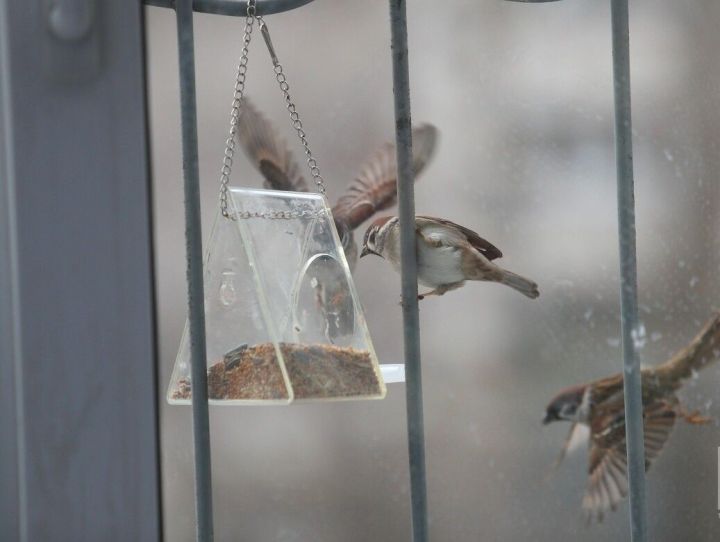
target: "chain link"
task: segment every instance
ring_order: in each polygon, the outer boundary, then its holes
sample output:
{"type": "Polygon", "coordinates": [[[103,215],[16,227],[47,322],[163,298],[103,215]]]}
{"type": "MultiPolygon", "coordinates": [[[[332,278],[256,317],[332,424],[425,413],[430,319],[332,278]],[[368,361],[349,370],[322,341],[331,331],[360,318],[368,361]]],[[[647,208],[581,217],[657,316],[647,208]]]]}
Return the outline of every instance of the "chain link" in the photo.
{"type": "Polygon", "coordinates": [[[222,162],[220,182],[220,204],[222,216],[229,219],[258,217],[262,218],[277,219],[310,218],[322,215],[324,211],[252,211],[237,212],[237,216],[233,216],[228,212],[229,184],[235,150],[237,130],[242,103],[244,96],[248,59],[249,46],[255,21],[257,21],[271,56],[277,81],[283,94],[290,117],[291,122],[303,146],[309,169],[312,177],[317,187],[318,192],[324,195],[326,191],[323,178],[316,160],[312,155],[302,123],[289,93],[289,85],[274,50],[267,25],[261,16],[256,15],[256,0],[248,0],[243,39],[243,45],[236,75],[230,119],[230,127],[222,162]]]}
{"type": "Polygon", "coordinates": [[[312,177],[317,187],[318,192],[324,195],[326,191],[323,177],[322,177],[316,160],[313,156],[307,140],[307,135],[304,129],[295,105],[291,98],[289,91],[289,85],[272,43],[267,25],[260,15],[257,18],[261,32],[271,56],[277,81],[283,94],[286,103],[286,107],[290,113],[290,118],[293,128],[295,129],[303,147],[309,169],[312,177]]]}
{"type": "Polygon", "coordinates": [[[240,109],[244,95],[245,84],[248,62],[248,48],[251,40],[256,10],[256,0],[249,0],[248,2],[243,39],[243,46],[238,66],[234,89],[231,113],[229,134],[226,143],[222,163],[220,183],[220,203],[222,216],[226,218],[232,218],[228,211],[228,186],[233,163],[236,141],[237,126],[239,121],[240,109]]]}
{"type": "Polygon", "coordinates": [[[300,218],[307,219],[316,219],[325,217],[328,213],[323,209],[318,210],[288,211],[237,211],[237,218],[246,219],[255,218],[272,219],[276,220],[281,219],[296,219],[300,218]]]}

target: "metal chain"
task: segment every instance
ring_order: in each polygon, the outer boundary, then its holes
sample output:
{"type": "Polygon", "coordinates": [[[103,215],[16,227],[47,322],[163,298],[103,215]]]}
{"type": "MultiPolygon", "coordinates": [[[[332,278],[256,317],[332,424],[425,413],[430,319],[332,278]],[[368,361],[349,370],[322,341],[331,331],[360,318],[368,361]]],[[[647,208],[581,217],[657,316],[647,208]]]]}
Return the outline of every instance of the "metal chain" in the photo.
{"type": "Polygon", "coordinates": [[[266,218],[275,219],[315,218],[324,214],[325,210],[315,211],[239,211],[235,217],[228,212],[229,183],[235,149],[237,129],[244,94],[248,60],[248,48],[252,37],[253,25],[257,21],[271,56],[277,81],[283,94],[293,127],[296,131],[303,146],[310,172],[319,192],[324,195],[326,191],[323,178],[317,163],[311,152],[303,126],[289,92],[289,86],[273,47],[268,28],[262,17],[256,15],[256,0],[249,0],[248,2],[240,61],[238,65],[233,97],[230,121],[230,127],[223,157],[220,181],[220,203],[222,216],[229,219],[266,218]]]}
{"type": "Polygon", "coordinates": [[[238,66],[233,96],[229,134],[226,142],[221,171],[220,186],[220,203],[222,216],[226,218],[232,218],[228,211],[228,186],[233,163],[233,159],[236,143],[235,139],[244,92],[248,61],[248,48],[251,40],[253,27],[256,17],[256,0],[248,0],[243,39],[243,46],[238,66]]]}
{"type": "Polygon", "coordinates": [[[286,103],[286,107],[290,113],[290,118],[293,128],[295,129],[303,147],[307,162],[312,177],[317,187],[318,192],[324,195],[326,191],[323,177],[321,176],[317,161],[312,155],[303,126],[298,113],[289,93],[289,85],[272,43],[267,25],[261,16],[256,16],[260,29],[272,59],[275,74],[286,103]]]}
{"type": "Polygon", "coordinates": [[[328,215],[324,208],[317,210],[289,211],[282,211],[278,210],[274,211],[237,211],[237,218],[246,219],[254,218],[273,219],[295,219],[299,218],[312,219],[322,218],[328,215]]]}

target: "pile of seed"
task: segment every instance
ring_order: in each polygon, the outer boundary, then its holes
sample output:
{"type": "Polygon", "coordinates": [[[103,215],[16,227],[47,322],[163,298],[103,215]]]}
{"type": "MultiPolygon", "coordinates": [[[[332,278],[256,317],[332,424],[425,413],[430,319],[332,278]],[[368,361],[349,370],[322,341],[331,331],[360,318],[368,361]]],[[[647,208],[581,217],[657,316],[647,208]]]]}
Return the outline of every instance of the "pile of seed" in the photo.
{"type": "MultiPolygon", "coordinates": [[[[293,391],[296,399],[366,396],[380,395],[381,387],[368,351],[323,344],[311,345],[280,343],[280,347],[293,391]]],[[[243,345],[225,355],[223,360],[212,365],[208,371],[208,394],[210,399],[221,400],[279,400],[289,398],[273,344],[264,343],[253,346],[243,345]]],[[[179,381],[172,398],[179,400],[191,398],[191,386],[188,377],[179,381]]]]}

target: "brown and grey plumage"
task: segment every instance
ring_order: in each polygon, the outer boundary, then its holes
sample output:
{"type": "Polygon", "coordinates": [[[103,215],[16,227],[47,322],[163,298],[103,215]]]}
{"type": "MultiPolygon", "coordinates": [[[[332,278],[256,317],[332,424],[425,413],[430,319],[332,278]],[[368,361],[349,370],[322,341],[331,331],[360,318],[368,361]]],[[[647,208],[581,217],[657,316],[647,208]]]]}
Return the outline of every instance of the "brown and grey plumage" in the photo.
{"type": "MultiPolygon", "coordinates": [[[[627,494],[628,489],[623,382],[622,373],[589,383],[570,387],[560,392],[547,407],[544,423],[563,420],[572,422],[571,435],[579,423],[590,428],[590,442],[587,486],[583,500],[583,506],[590,520],[594,518],[600,521],[608,510],[615,510],[618,504],[627,494]]],[[[702,424],[711,421],[695,412],[687,412],[676,394],[686,379],[720,358],[720,313],[715,313],[690,343],[669,360],[659,366],[642,369],[644,436],[646,470],[660,453],[679,417],[692,424],[702,424]]],[[[570,442],[568,437],[561,458],[570,442]]]]}
{"type": "MultiPolygon", "coordinates": [[[[439,296],[463,286],[467,280],[495,282],[506,285],[532,299],[539,297],[538,285],[533,281],[502,268],[492,261],[501,257],[503,252],[473,231],[446,219],[424,216],[415,216],[415,225],[417,256],[417,269],[418,283],[433,289],[420,295],[419,299],[432,295],[439,296]]],[[[398,217],[381,217],[374,220],[365,232],[361,256],[375,254],[390,262],[395,270],[400,271],[400,232],[398,217]]]]}

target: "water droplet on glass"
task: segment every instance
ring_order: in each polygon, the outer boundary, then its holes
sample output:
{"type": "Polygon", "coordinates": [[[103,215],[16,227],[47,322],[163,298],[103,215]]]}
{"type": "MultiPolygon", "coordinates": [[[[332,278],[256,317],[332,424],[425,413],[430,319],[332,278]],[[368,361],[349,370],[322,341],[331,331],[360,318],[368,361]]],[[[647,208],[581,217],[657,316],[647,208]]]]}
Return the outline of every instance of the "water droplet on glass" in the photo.
{"type": "Polygon", "coordinates": [[[606,339],[608,345],[615,348],[620,346],[620,338],[616,337],[611,337],[606,339]]]}
{"type": "Polygon", "coordinates": [[[674,157],[673,155],[669,149],[664,149],[664,152],[663,150],[666,159],[671,162],[674,161],[674,157]]]}
{"type": "Polygon", "coordinates": [[[683,260],[679,260],[678,262],[678,266],[681,268],[685,268],[686,266],[686,262],[683,260]]]}
{"type": "Polygon", "coordinates": [[[700,279],[696,276],[694,276],[690,279],[689,284],[689,285],[692,289],[693,288],[698,284],[699,280],[700,279]]]}
{"type": "Polygon", "coordinates": [[[650,337],[651,341],[654,342],[658,341],[658,340],[662,339],[663,336],[662,333],[658,332],[653,332],[650,337]]]}
{"type": "Polygon", "coordinates": [[[584,319],[588,321],[590,320],[593,314],[593,310],[592,308],[588,308],[584,314],[584,319]]]}
{"type": "Polygon", "coordinates": [[[237,299],[237,294],[235,286],[235,272],[229,269],[222,270],[221,286],[220,287],[219,294],[221,303],[226,306],[231,306],[237,299]]]}
{"type": "Polygon", "coordinates": [[[645,326],[641,321],[634,330],[633,329],[631,334],[635,348],[638,350],[643,348],[647,342],[647,335],[645,326]]]}

